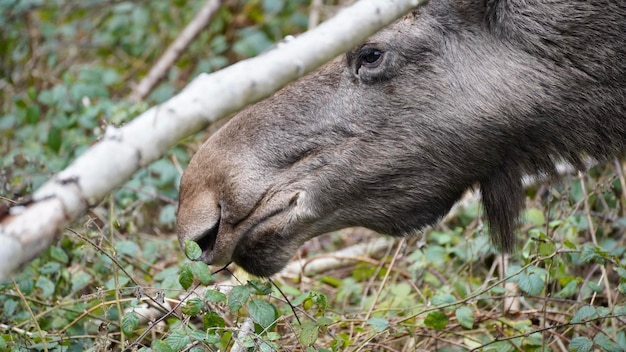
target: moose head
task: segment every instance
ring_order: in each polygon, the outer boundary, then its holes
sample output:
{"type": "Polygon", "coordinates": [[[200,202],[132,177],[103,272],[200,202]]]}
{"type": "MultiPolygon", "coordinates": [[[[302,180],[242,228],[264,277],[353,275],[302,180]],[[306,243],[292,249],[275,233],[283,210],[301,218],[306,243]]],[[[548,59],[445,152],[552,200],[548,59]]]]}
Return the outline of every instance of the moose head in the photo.
{"type": "Polygon", "coordinates": [[[438,221],[468,188],[478,187],[494,243],[505,252],[513,249],[515,224],[525,202],[521,179],[528,174],[550,179],[556,177],[555,163],[564,161],[583,169],[582,157],[601,159],[622,153],[626,142],[626,7],[623,1],[433,0],[347,53],[261,102],[242,111],[200,147],[190,163],[181,181],[177,230],[180,240],[195,240],[203,250],[200,260],[217,266],[235,262],[249,272],[264,277],[280,271],[302,243],[320,234],[352,226],[363,226],[388,235],[401,236],[438,221]]]}

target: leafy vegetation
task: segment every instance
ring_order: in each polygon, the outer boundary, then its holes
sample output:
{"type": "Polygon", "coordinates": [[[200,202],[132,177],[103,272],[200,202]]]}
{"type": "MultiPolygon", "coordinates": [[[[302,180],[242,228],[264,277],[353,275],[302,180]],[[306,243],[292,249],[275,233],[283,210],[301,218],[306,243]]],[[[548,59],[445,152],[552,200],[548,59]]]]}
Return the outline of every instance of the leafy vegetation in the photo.
{"type": "MultiPolygon", "coordinates": [[[[0,288],[0,351],[102,351],[109,350],[178,351],[232,350],[289,351],[461,351],[626,350],[626,189],[621,170],[610,165],[596,167],[586,177],[572,177],[557,186],[534,185],[528,188],[528,208],[520,225],[520,251],[510,258],[503,258],[491,247],[477,201],[469,199],[439,225],[420,235],[397,241],[387,249],[310,275],[279,274],[271,282],[248,277],[244,272],[214,273],[204,264],[187,261],[172,233],[179,175],[204,135],[184,142],[160,160],[136,174],[133,179],[65,231],[47,251],[0,288]]],[[[122,125],[143,110],[170,97],[198,73],[214,71],[240,59],[258,54],[284,35],[304,31],[310,5],[305,1],[264,0],[226,2],[204,32],[196,39],[145,102],[133,104],[125,100],[131,90],[202,5],[203,1],[137,1],[95,0],[76,2],[28,0],[0,0],[0,59],[2,95],[0,118],[0,194],[5,204],[25,197],[97,140],[108,125],[122,125]]],[[[306,259],[378,237],[358,228],[322,237],[305,244],[300,255],[306,259]]],[[[184,250],[191,259],[199,254],[192,242],[184,250]]]]}

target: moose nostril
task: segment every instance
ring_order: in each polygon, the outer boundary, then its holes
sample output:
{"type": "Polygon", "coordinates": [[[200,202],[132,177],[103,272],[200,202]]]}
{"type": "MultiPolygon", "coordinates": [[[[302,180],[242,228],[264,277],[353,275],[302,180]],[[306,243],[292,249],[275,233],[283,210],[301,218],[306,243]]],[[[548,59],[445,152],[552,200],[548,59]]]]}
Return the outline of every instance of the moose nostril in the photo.
{"type": "Polygon", "coordinates": [[[198,240],[196,240],[197,243],[203,251],[212,251],[216,242],[219,226],[219,220],[213,227],[205,231],[198,240]]]}

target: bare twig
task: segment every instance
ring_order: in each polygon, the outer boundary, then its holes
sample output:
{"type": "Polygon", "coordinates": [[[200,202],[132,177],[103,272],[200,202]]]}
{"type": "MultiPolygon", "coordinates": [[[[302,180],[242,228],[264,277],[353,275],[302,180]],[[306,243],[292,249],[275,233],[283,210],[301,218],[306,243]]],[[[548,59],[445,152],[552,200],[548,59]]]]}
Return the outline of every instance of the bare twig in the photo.
{"type": "Polygon", "coordinates": [[[206,28],[214,14],[217,12],[221,2],[218,0],[208,0],[193,19],[176,39],[170,45],[149,72],[147,76],[134,88],[129,98],[130,101],[137,102],[145,98],[165,75],[169,69],[203,29],[206,28]]]}
{"type": "Polygon", "coordinates": [[[308,28],[309,29],[315,28],[315,27],[319,24],[321,15],[320,17],[321,8],[323,4],[323,0],[312,0],[311,2],[309,15],[308,28]]]}

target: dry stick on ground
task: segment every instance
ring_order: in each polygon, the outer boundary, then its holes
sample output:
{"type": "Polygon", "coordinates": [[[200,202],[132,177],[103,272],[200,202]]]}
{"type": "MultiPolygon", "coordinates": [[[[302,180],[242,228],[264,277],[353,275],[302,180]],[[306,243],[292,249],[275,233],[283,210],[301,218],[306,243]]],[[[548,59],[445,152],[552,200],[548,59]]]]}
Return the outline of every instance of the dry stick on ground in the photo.
{"type": "Polygon", "coordinates": [[[219,0],[208,0],[193,19],[182,32],[166,50],[149,72],[147,76],[134,88],[128,99],[133,102],[138,102],[145,98],[154,88],[180,56],[193,41],[202,30],[206,28],[214,14],[216,13],[221,3],[219,0]]]}
{"type": "Polygon", "coordinates": [[[311,3],[310,8],[308,25],[308,29],[310,29],[314,28],[319,24],[320,18],[321,7],[323,6],[323,0],[312,0],[311,3]]]}
{"type": "Polygon", "coordinates": [[[32,203],[14,206],[0,220],[0,277],[0,281],[6,280],[12,272],[35,258],[50,245],[60,231],[72,221],[100,202],[113,190],[123,184],[137,171],[158,159],[181,140],[201,130],[217,120],[268,96],[288,83],[317,68],[331,59],[347,51],[426,0],[361,0],[314,29],[288,42],[253,59],[243,61],[209,75],[201,75],[188,85],[181,93],[162,104],[148,110],[121,128],[108,127],[101,141],[90,148],[67,168],[54,176],[32,195],[32,203]]]}

